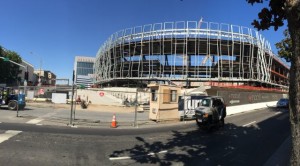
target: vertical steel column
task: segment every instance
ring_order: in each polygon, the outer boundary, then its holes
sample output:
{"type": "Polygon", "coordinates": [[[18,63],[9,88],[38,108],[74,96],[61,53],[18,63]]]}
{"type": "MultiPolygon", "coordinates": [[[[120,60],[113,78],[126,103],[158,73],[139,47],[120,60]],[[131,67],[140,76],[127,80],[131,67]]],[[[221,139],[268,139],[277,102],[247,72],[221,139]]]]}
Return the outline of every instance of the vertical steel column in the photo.
{"type": "Polygon", "coordinates": [[[229,56],[229,79],[232,79],[233,75],[232,70],[233,72],[233,58],[235,46],[235,34],[234,32],[233,25],[231,25],[232,44],[231,54],[227,56],[229,56]]]}

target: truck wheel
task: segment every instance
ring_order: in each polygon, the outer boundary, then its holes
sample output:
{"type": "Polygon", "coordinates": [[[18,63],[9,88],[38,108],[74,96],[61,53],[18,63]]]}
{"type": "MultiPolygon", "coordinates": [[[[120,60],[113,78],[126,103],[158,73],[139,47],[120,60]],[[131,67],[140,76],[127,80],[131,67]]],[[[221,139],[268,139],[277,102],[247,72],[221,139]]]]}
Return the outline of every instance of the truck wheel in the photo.
{"type": "Polygon", "coordinates": [[[196,125],[197,123],[198,127],[202,127],[202,123],[198,121],[197,117],[196,119],[196,125]]]}
{"type": "Polygon", "coordinates": [[[8,108],[11,110],[17,110],[17,102],[15,101],[10,101],[8,104],[8,108]]]}
{"type": "Polygon", "coordinates": [[[224,127],[225,125],[225,123],[224,118],[222,118],[219,123],[220,123],[219,126],[220,127],[224,127]]]}

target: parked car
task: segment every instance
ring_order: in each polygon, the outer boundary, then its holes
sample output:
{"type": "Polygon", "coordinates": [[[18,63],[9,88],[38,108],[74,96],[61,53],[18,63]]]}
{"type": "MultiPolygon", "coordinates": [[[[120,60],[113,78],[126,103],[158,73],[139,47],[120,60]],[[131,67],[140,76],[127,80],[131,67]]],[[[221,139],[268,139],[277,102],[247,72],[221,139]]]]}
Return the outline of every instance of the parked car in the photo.
{"type": "Polygon", "coordinates": [[[289,106],[289,99],[285,98],[281,98],[277,103],[276,106],[279,107],[284,108],[288,108],[289,106]]]}

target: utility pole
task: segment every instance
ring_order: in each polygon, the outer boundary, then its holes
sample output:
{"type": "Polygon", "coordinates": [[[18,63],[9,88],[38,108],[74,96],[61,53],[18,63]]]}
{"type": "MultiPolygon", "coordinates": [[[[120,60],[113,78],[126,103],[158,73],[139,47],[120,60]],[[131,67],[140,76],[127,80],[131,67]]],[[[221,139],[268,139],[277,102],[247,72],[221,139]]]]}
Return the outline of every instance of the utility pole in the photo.
{"type": "Polygon", "coordinates": [[[42,58],[39,56],[35,54],[32,53],[34,52],[30,52],[30,54],[37,56],[39,59],[39,73],[38,82],[38,86],[41,86],[42,83],[41,78],[41,74],[42,70],[41,72],[42,66],[42,58]]]}
{"type": "Polygon", "coordinates": [[[41,71],[42,59],[40,59],[39,72],[39,80],[38,78],[39,86],[43,85],[42,84],[41,79],[41,71]]]}

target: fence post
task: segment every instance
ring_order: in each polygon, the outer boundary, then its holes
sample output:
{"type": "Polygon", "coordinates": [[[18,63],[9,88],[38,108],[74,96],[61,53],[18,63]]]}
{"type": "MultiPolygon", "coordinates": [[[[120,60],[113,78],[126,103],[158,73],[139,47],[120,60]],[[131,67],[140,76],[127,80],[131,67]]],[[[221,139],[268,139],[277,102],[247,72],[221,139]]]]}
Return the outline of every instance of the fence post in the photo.
{"type": "Polygon", "coordinates": [[[69,125],[72,125],[73,121],[72,123],[73,117],[72,119],[73,112],[72,114],[73,110],[73,105],[74,91],[74,83],[75,75],[75,71],[73,70],[72,86],[72,91],[71,104],[70,119],[69,125]]]}
{"type": "Polygon", "coordinates": [[[185,122],[185,107],[187,104],[185,95],[185,91],[184,90],[183,99],[184,106],[183,109],[183,114],[184,112],[183,117],[183,122],[185,122]]]}
{"type": "Polygon", "coordinates": [[[135,114],[134,123],[134,127],[137,127],[137,113],[138,99],[138,87],[136,90],[135,103],[135,114]]]}

